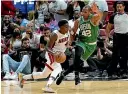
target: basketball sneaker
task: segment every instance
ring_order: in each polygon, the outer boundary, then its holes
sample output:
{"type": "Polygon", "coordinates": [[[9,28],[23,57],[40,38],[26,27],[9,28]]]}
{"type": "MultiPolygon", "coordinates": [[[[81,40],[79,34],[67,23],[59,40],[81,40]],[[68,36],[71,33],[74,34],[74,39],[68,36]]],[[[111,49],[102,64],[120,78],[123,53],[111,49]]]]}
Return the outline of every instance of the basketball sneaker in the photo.
{"type": "Polygon", "coordinates": [[[43,89],[41,89],[45,92],[43,93],[55,93],[55,92],[51,87],[47,86],[43,89]]]}
{"type": "Polygon", "coordinates": [[[19,80],[19,85],[22,89],[23,87],[25,79],[24,81],[23,77],[23,74],[21,73],[18,74],[19,80]]]}
{"type": "Polygon", "coordinates": [[[56,81],[56,84],[59,85],[60,85],[60,84],[64,78],[63,70],[59,75],[59,76],[56,81]]]}

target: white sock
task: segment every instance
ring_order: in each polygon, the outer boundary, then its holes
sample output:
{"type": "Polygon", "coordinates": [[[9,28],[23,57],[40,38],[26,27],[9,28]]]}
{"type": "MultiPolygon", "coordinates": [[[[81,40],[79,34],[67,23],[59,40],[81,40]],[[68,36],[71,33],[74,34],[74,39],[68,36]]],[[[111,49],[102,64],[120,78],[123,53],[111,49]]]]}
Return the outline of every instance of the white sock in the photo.
{"type": "Polygon", "coordinates": [[[33,79],[32,76],[32,74],[28,74],[30,75],[25,75],[24,74],[23,79],[28,80],[29,79],[33,79]]]}
{"type": "Polygon", "coordinates": [[[47,86],[50,86],[54,81],[53,77],[50,77],[47,83],[47,86]]]}

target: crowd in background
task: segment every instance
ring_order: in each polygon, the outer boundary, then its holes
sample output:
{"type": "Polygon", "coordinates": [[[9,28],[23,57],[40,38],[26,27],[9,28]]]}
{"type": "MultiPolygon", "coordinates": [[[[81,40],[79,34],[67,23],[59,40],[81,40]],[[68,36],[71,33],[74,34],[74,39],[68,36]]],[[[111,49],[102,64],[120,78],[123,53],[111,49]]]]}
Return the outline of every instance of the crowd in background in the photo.
{"type": "MultiPolygon", "coordinates": [[[[45,64],[41,63],[46,61],[41,59],[44,57],[45,46],[46,46],[49,39],[50,35],[54,30],[59,29],[58,24],[58,22],[62,19],[66,19],[68,20],[71,27],[72,28],[74,24],[74,21],[80,17],[80,13],[85,5],[90,4],[92,0],[75,1],[71,0],[67,0],[45,1],[24,1],[20,2],[13,0],[15,1],[1,1],[1,51],[2,57],[1,59],[2,63],[1,62],[2,67],[1,71],[2,71],[14,74],[13,73],[12,71],[21,72],[23,72],[27,74],[35,71],[39,71],[43,70],[45,64]],[[11,64],[7,65],[6,59],[10,57],[17,61],[20,60],[23,64],[19,63],[18,66],[13,60],[11,64]],[[24,51],[23,48],[28,51],[32,51],[32,53],[27,53],[30,57],[25,57],[26,53],[21,53],[21,50],[24,51]],[[27,61],[23,61],[24,59],[26,60],[26,58],[30,58],[30,60],[29,64],[27,61]],[[28,45],[27,46],[27,41],[29,41],[28,45]],[[8,56],[4,54],[8,54],[10,56],[8,56]],[[19,55],[18,57],[18,58],[15,56],[19,55]],[[28,72],[28,69],[32,69],[30,70],[28,72]],[[21,66],[19,69],[17,68],[21,66]],[[9,68],[6,67],[9,66],[9,68]],[[27,67],[27,69],[24,68],[27,67]],[[37,50],[32,50],[35,49],[37,50]],[[23,63],[26,62],[28,63],[23,63]]],[[[107,70],[112,60],[113,38],[114,30],[114,26],[109,35],[109,40],[108,42],[106,31],[106,27],[109,21],[110,16],[114,13],[116,13],[116,6],[117,0],[113,1],[108,0],[95,0],[99,8],[103,13],[103,16],[100,23],[99,28],[99,34],[96,51],[93,54],[87,61],[87,66],[85,66],[85,70],[81,71],[85,73],[90,72],[94,73],[89,75],[93,77],[98,77],[107,76],[107,70]]],[[[69,67],[72,62],[72,58],[73,58],[71,49],[67,49],[66,54],[67,56],[67,60],[62,65],[63,69],[65,69],[69,67]]],[[[124,78],[128,78],[128,74],[122,76],[122,75],[120,71],[120,65],[117,65],[117,76],[120,77],[124,78]]],[[[125,11],[127,14],[128,10],[128,3],[126,0],[125,2],[125,11]]],[[[15,79],[14,75],[13,77],[12,75],[11,79],[15,79]]],[[[78,35],[79,33],[79,29],[77,33],[78,35]]],[[[76,42],[77,40],[77,35],[76,37],[76,42]]]]}

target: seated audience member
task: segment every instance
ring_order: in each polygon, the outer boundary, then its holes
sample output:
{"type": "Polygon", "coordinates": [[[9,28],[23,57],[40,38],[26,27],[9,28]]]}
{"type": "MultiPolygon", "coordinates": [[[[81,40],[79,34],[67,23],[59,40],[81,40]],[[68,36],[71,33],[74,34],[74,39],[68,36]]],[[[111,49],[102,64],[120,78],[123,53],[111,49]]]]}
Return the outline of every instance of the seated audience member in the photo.
{"type": "Polygon", "coordinates": [[[18,49],[15,53],[9,54],[4,54],[3,57],[3,70],[6,74],[4,77],[4,79],[17,79],[18,77],[18,73],[30,74],[32,71],[31,71],[34,66],[34,64],[36,60],[38,53],[37,55],[37,51],[36,49],[32,49],[30,46],[30,42],[28,38],[23,38],[22,40],[21,49],[18,49]],[[13,56],[17,57],[17,60],[13,60],[11,57],[12,54],[13,56]],[[15,71],[14,72],[13,74],[10,74],[11,70],[15,71]]]}
{"type": "Polygon", "coordinates": [[[25,31],[27,31],[22,34],[22,38],[27,37],[30,39],[30,47],[35,48],[39,48],[39,41],[40,37],[39,39],[38,35],[33,32],[32,33],[32,29],[28,28],[27,27],[25,31]]]}
{"type": "Polygon", "coordinates": [[[44,22],[45,26],[50,28],[52,30],[50,31],[58,30],[59,26],[58,28],[57,22],[54,18],[54,15],[50,13],[48,13],[44,15],[44,22]]]}
{"type": "Polygon", "coordinates": [[[22,34],[25,30],[25,28],[29,21],[25,18],[23,14],[17,14],[15,18],[17,24],[20,25],[20,29],[22,32],[22,34]]]}
{"type": "Polygon", "coordinates": [[[91,67],[92,71],[96,72],[95,73],[94,76],[101,76],[100,73],[101,70],[103,73],[104,69],[106,71],[108,66],[109,66],[110,61],[111,63],[112,57],[112,53],[111,49],[110,49],[108,44],[109,44],[106,39],[106,35],[105,37],[103,33],[100,33],[100,37],[98,38],[97,47],[96,51],[94,52],[95,56],[94,57],[90,57],[87,61],[88,65],[91,67]]]}
{"type": "Polygon", "coordinates": [[[46,47],[47,43],[49,40],[51,33],[51,32],[50,28],[46,27],[44,27],[44,32],[43,32],[41,37],[40,38],[40,51],[46,50],[45,49],[45,45],[46,47]]]}
{"type": "Polygon", "coordinates": [[[45,24],[44,26],[44,24],[40,24],[40,25],[37,31],[36,32],[37,34],[42,35],[42,34],[44,31],[45,24]]]}
{"type": "Polygon", "coordinates": [[[22,36],[21,38],[21,33],[19,29],[20,28],[15,28],[11,39],[10,40],[10,45],[9,49],[10,47],[9,52],[11,53],[17,50],[21,47],[21,40],[22,36]]]}
{"type": "Polygon", "coordinates": [[[51,32],[50,28],[46,27],[44,27],[44,32],[42,32],[42,34],[40,38],[40,51],[39,49],[40,54],[38,59],[36,60],[38,60],[37,65],[34,69],[36,69],[33,71],[40,71],[38,70],[43,71],[41,69],[45,67],[44,63],[42,63],[42,61],[45,62],[44,58],[45,58],[46,49],[45,48],[47,44],[47,43],[49,40],[51,33],[51,32]]]}
{"type": "Polygon", "coordinates": [[[1,35],[7,39],[10,39],[12,35],[13,31],[13,28],[11,26],[11,20],[9,15],[4,15],[2,23],[3,23],[1,26],[1,35]]]}
{"type": "Polygon", "coordinates": [[[33,30],[31,31],[34,32],[35,32],[34,25],[35,24],[31,21],[26,24],[26,28],[33,30]]]}

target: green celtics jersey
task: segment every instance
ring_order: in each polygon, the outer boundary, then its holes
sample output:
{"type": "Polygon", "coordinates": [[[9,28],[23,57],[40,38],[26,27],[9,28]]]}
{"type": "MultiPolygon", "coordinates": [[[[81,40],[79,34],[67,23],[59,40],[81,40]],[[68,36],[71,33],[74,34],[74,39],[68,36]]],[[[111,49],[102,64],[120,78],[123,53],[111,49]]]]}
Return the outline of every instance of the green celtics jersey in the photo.
{"type": "Polygon", "coordinates": [[[80,17],[79,22],[79,29],[80,27],[79,35],[79,39],[82,43],[83,42],[89,43],[96,42],[98,34],[99,28],[98,26],[93,25],[90,19],[91,19],[93,15],[90,15],[88,20],[86,22],[83,17],[80,17]]]}

